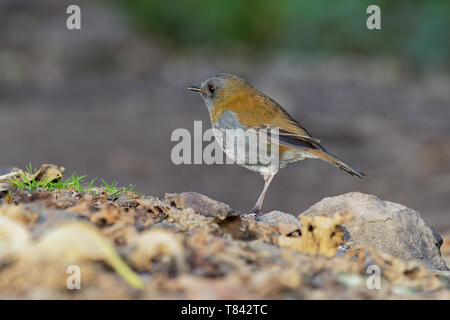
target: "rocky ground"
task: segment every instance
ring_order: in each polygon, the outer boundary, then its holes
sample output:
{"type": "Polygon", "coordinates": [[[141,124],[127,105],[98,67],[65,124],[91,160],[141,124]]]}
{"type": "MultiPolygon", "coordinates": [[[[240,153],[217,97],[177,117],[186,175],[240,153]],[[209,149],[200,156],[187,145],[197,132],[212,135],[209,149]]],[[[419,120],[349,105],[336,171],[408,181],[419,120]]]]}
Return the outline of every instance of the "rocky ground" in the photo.
{"type": "MultiPolygon", "coordinates": [[[[374,196],[355,192],[324,199],[298,216],[276,211],[259,216],[240,216],[229,206],[197,193],[166,194],[164,199],[139,195],[131,192],[112,195],[104,188],[97,187],[82,193],[69,189],[30,192],[11,187],[9,178],[0,178],[1,203],[0,210],[0,298],[115,299],[263,299],[450,299],[450,275],[444,260],[450,257],[450,237],[441,238],[421,217],[419,213],[402,205],[381,200],[374,196]],[[69,289],[76,285],[75,274],[81,275],[80,289],[69,289]]],[[[45,179],[39,173],[37,179],[45,179]]]]}

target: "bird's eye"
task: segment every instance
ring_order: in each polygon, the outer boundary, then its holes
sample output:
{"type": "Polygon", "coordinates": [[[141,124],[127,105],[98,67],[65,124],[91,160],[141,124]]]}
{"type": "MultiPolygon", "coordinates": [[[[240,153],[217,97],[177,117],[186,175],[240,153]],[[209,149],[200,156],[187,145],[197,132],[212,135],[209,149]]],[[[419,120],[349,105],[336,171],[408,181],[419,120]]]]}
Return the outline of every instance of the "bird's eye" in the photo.
{"type": "Polygon", "coordinates": [[[208,84],[208,89],[211,94],[213,94],[215,92],[215,88],[212,84],[208,84]]]}

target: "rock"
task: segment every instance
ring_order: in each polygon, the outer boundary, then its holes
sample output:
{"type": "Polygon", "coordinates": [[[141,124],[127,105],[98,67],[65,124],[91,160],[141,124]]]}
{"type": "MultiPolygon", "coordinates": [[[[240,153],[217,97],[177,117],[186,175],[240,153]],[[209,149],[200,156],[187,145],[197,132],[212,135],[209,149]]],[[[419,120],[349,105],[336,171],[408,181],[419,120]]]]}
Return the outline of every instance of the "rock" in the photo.
{"type": "Polygon", "coordinates": [[[263,215],[259,218],[261,222],[263,222],[275,225],[280,222],[284,222],[283,223],[295,225],[301,228],[302,225],[299,219],[291,214],[286,213],[279,211],[273,211],[271,212],[263,215]]]}
{"type": "Polygon", "coordinates": [[[0,168],[0,176],[3,175],[5,175],[11,172],[11,170],[6,168],[0,168]]]}
{"type": "Polygon", "coordinates": [[[193,192],[185,192],[180,194],[166,193],[165,196],[165,200],[169,202],[174,206],[180,209],[192,208],[196,213],[208,217],[213,217],[218,219],[223,220],[229,216],[235,214],[235,211],[229,206],[225,204],[212,199],[204,195],[193,192]]]}
{"type": "Polygon", "coordinates": [[[416,260],[421,262],[431,271],[444,271],[448,269],[441,255],[440,250],[442,239],[437,232],[422,219],[419,212],[396,203],[381,200],[375,196],[354,192],[338,196],[325,198],[298,216],[315,216],[324,214],[331,216],[341,212],[347,212],[354,215],[354,219],[343,224],[348,233],[351,245],[368,245],[394,256],[407,260],[416,260]]]}
{"type": "Polygon", "coordinates": [[[34,174],[33,178],[37,181],[41,181],[45,180],[52,181],[62,178],[64,173],[65,169],[64,167],[59,167],[55,165],[51,164],[43,164],[38,171],[34,174]]]}

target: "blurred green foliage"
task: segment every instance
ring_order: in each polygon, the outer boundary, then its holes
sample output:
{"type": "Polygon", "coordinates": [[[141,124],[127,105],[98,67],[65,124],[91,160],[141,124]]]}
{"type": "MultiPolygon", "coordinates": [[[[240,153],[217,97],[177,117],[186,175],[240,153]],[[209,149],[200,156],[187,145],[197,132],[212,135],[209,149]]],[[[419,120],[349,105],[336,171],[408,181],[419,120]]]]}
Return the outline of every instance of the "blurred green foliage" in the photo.
{"type": "Polygon", "coordinates": [[[208,46],[225,51],[239,44],[261,53],[277,51],[297,52],[307,54],[357,53],[362,54],[393,54],[420,64],[425,64],[439,67],[450,66],[450,0],[276,0],[114,0],[129,14],[133,21],[140,29],[162,37],[173,44],[181,46],[208,46]],[[371,4],[378,4],[381,9],[382,30],[367,30],[366,25],[367,14],[365,9],[371,4]]]}

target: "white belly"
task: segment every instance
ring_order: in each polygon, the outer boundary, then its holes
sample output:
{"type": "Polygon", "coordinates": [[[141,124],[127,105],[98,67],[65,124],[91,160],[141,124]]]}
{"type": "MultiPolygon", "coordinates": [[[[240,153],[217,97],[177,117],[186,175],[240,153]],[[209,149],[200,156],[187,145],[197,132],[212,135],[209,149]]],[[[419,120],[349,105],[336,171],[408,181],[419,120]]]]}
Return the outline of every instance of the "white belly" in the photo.
{"type": "Polygon", "coordinates": [[[255,132],[248,131],[217,128],[213,128],[216,140],[224,152],[231,161],[244,167],[250,170],[258,172],[262,174],[271,174],[279,170],[279,166],[278,147],[274,146],[271,150],[271,144],[267,144],[265,140],[261,140],[267,137],[262,137],[255,132]]]}

